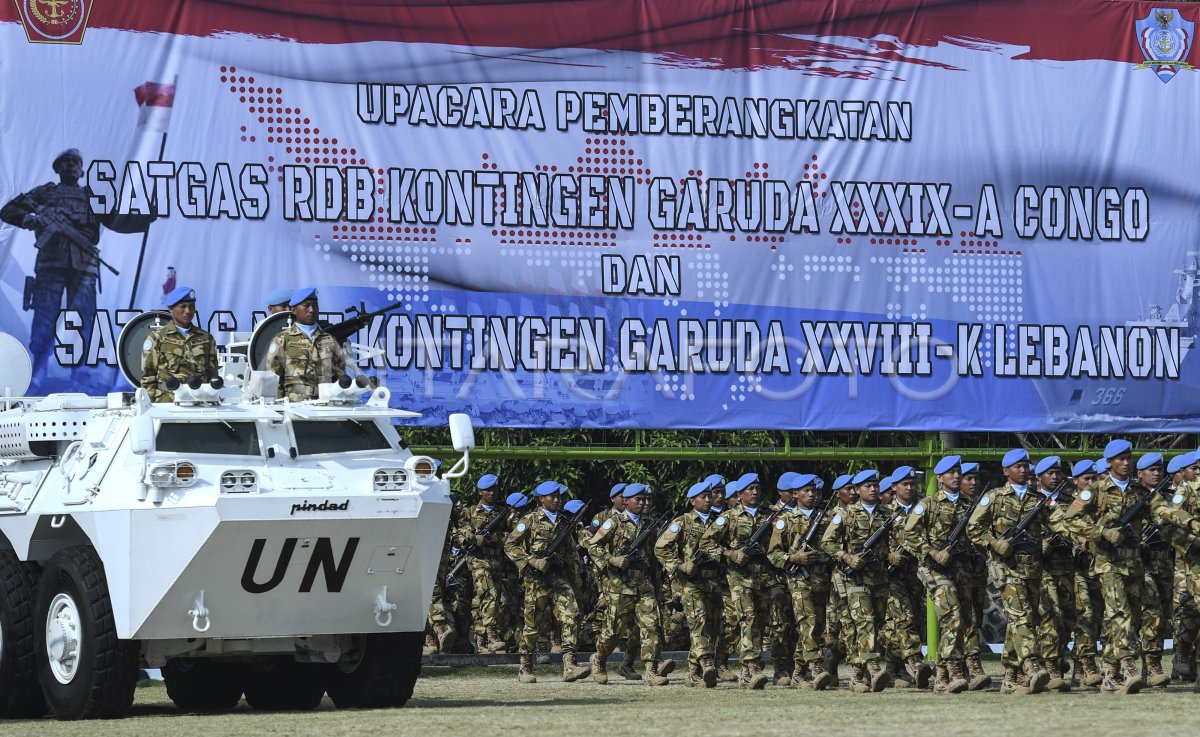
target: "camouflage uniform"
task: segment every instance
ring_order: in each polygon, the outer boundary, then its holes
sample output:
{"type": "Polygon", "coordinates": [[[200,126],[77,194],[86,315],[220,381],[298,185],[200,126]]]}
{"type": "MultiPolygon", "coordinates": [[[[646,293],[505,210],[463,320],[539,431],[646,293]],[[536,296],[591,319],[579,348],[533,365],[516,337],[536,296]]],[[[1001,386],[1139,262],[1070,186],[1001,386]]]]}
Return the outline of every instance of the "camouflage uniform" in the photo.
{"type": "Polygon", "coordinates": [[[1043,497],[1033,485],[1028,486],[1023,496],[1019,496],[1012,483],[1007,483],[1001,488],[983,494],[972,515],[966,532],[971,542],[980,547],[988,549],[1002,576],[1001,594],[1007,622],[1002,662],[1009,674],[1005,684],[1040,691],[1049,680],[1049,673],[1042,668],[1039,658],[1047,644],[1054,645],[1049,650],[1057,651],[1057,626],[1054,612],[1047,609],[1052,602],[1044,593],[1042,582],[1042,539],[1047,528],[1048,513],[1043,509],[1026,529],[1026,538],[1006,557],[1000,557],[989,546],[1021,521],[1043,497]],[[1024,669],[1019,676],[1016,669],[1024,669]]]}
{"type": "Polygon", "coordinates": [[[280,377],[278,396],[287,398],[291,401],[301,401],[317,398],[319,384],[335,381],[345,374],[345,360],[341,348],[335,339],[318,327],[311,340],[296,324],[292,324],[273,339],[269,349],[268,369],[280,377]]]}
{"type": "MultiPolygon", "coordinates": [[[[770,647],[776,683],[780,685],[790,685],[792,675],[794,653],[796,649],[796,620],[787,578],[780,570],[774,568],[767,573],[771,581],[769,622],[770,632],[770,647]]],[[[778,514],[782,517],[794,511],[796,507],[777,504],[768,510],[778,514]]],[[[764,542],[763,547],[768,547],[764,542]]]]}
{"type": "MultiPolygon", "coordinates": [[[[1200,539],[1189,532],[1174,528],[1168,528],[1167,534],[1175,553],[1175,562],[1172,625],[1174,640],[1175,660],[1172,671],[1187,680],[1194,680],[1197,672],[1196,643],[1200,628],[1200,612],[1197,608],[1198,595],[1200,595],[1200,539]]],[[[1172,503],[1179,499],[1178,504],[1188,515],[1200,516],[1200,483],[1194,481],[1184,483],[1174,490],[1172,503]]]]}
{"type": "MultiPolygon", "coordinates": [[[[1044,595],[1048,597],[1047,606],[1052,613],[1057,633],[1052,637],[1042,637],[1039,642],[1039,656],[1049,668],[1052,680],[1059,678],[1068,660],[1068,644],[1076,627],[1077,613],[1075,590],[1075,550],[1071,542],[1059,532],[1047,529],[1042,544],[1042,584],[1044,595]]],[[[1053,509],[1070,504],[1074,498],[1064,492],[1060,492],[1053,502],[1053,509]]]]}
{"type": "Polygon", "coordinates": [[[602,566],[604,573],[601,584],[608,592],[604,623],[596,644],[596,660],[603,663],[616,648],[621,638],[634,629],[640,633],[640,655],[648,670],[657,675],[655,669],[660,658],[659,639],[661,619],[650,563],[653,559],[653,539],[647,538],[638,549],[626,555],[626,547],[653,521],[644,515],[635,522],[629,514],[625,513],[610,518],[603,523],[590,541],[589,552],[592,558],[602,566]],[[614,557],[633,557],[622,571],[614,563],[614,557]]]}
{"type": "MultiPolygon", "coordinates": [[[[768,575],[769,564],[764,555],[749,556],[744,563],[736,564],[724,557],[726,550],[740,550],[757,529],[767,521],[769,514],[765,509],[754,514],[739,506],[719,516],[703,535],[700,546],[704,553],[714,560],[726,560],[726,575],[733,607],[732,612],[737,622],[739,659],[743,669],[743,685],[760,686],[766,680],[760,677],[762,670],[761,662],[763,639],[763,629],[769,617],[769,588],[772,582],[768,575]]],[[[764,549],[767,542],[765,537],[761,539],[764,549]]],[[[730,617],[730,611],[726,609],[725,615],[730,617]]]]}
{"type": "Polygon", "coordinates": [[[477,649],[498,652],[503,650],[503,638],[499,632],[501,602],[505,600],[503,568],[504,557],[502,525],[486,538],[482,546],[474,539],[487,524],[498,514],[508,514],[503,507],[486,508],[481,502],[466,509],[455,537],[458,548],[475,547],[466,564],[470,572],[473,586],[472,617],[476,634],[477,649]]]}
{"type": "MultiPolygon", "coordinates": [[[[1165,639],[1170,638],[1171,628],[1175,565],[1171,545],[1164,533],[1152,536],[1152,540],[1144,543],[1141,552],[1145,573],[1145,600],[1147,604],[1142,623],[1141,637],[1143,657],[1161,660],[1165,639]]],[[[1164,499],[1171,500],[1172,494],[1168,491],[1164,499]]]]}
{"type": "MultiPolygon", "coordinates": [[[[726,669],[731,647],[735,646],[740,636],[740,630],[735,611],[735,607],[725,571],[726,565],[723,559],[718,564],[721,571],[720,581],[721,597],[721,611],[720,630],[716,645],[716,660],[719,668],[726,669]]],[[[714,519],[727,511],[727,508],[719,510],[714,508],[711,512],[714,519]]]]}
{"type": "Polygon", "coordinates": [[[212,335],[193,324],[185,337],[172,322],[150,333],[146,341],[142,362],[141,386],[146,389],[152,402],[174,402],[174,394],[161,386],[171,376],[183,382],[192,376],[197,376],[206,381],[218,376],[217,353],[215,341],[212,335]]]}
{"type": "MultiPolygon", "coordinates": [[[[1145,598],[1145,569],[1139,551],[1134,547],[1101,545],[1103,531],[1111,527],[1148,491],[1136,481],[1129,481],[1130,487],[1124,491],[1107,475],[1081,492],[1070,505],[1065,505],[1056,510],[1057,523],[1077,542],[1094,546],[1097,551],[1092,560],[1092,575],[1099,578],[1105,610],[1103,638],[1103,657],[1105,676],[1103,691],[1118,690],[1118,670],[1123,672],[1125,688],[1134,693],[1143,686],[1134,662],[1141,654],[1138,638],[1147,632],[1146,617],[1156,605],[1145,598]]],[[[1192,518],[1181,506],[1172,505],[1156,494],[1130,524],[1139,539],[1149,521],[1161,526],[1174,525],[1186,528],[1192,518]]],[[[1155,629],[1158,621],[1150,614],[1155,629]]]]}
{"type": "MultiPolygon", "coordinates": [[[[871,553],[880,559],[845,578],[845,592],[851,627],[847,659],[855,668],[855,680],[851,685],[860,691],[863,666],[869,667],[872,690],[879,690],[887,685],[887,680],[879,675],[882,671],[878,660],[883,656],[888,626],[886,618],[890,588],[881,559],[887,554],[888,543],[883,539],[871,553]]],[[[872,513],[862,502],[855,502],[834,516],[822,537],[821,549],[832,558],[844,561],[853,550],[864,543],[891,518],[891,510],[885,505],[879,502],[872,513]]]]}
{"type": "Polygon", "coordinates": [[[806,548],[803,542],[818,512],[798,508],[776,521],[767,549],[769,561],[785,575],[796,623],[796,642],[793,656],[795,668],[793,682],[795,686],[823,689],[833,678],[825,669],[822,656],[826,633],[826,623],[833,565],[829,558],[816,547],[829,521],[828,516],[817,522],[818,526],[810,540],[810,546],[806,548]],[[813,559],[802,564],[799,559],[803,553],[808,553],[802,557],[813,559]]]}
{"type": "Polygon", "coordinates": [[[570,516],[564,512],[558,512],[554,522],[544,510],[537,509],[520,519],[504,543],[504,552],[516,566],[524,581],[524,625],[518,644],[519,653],[526,657],[534,655],[540,636],[548,634],[551,615],[561,624],[561,640],[564,653],[575,653],[577,644],[578,607],[572,582],[577,577],[580,563],[577,547],[573,538],[568,537],[553,555],[545,572],[539,572],[529,565],[530,558],[538,557],[550,544],[559,532],[558,522],[565,522],[570,516]]]}
{"type": "Polygon", "coordinates": [[[711,526],[715,516],[706,514],[707,520],[695,511],[690,511],[673,520],[655,543],[655,554],[664,569],[679,582],[684,612],[690,634],[689,672],[703,672],[706,685],[712,686],[716,677],[714,647],[719,631],[721,608],[720,568],[717,562],[709,557],[698,553],[700,540],[705,530],[711,526]],[[680,569],[686,565],[690,571],[686,574],[680,569]]]}
{"type": "Polygon", "coordinates": [[[917,574],[914,558],[905,546],[904,520],[915,504],[905,508],[898,500],[887,506],[887,514],[900,517],[889,535],[886,552],[899,551],[905,556],[904,562],[897,568],[888,567],[889,594],[885,619],[886,623],[883,643],[887,648],[889,658],[907,662],[915,656],[914,667],[920,662],[921,644],[925,621],[925,589],[917,574]]]}

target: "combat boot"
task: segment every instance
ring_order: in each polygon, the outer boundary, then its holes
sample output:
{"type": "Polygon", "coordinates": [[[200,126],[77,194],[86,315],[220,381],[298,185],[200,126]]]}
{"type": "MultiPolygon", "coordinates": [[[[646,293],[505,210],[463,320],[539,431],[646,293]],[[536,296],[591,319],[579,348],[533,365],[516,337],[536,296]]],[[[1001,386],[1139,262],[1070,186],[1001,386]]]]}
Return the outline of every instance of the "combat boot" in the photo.
{"type": "Polygon", "coordinates": [[[947,679],[946,694],[955,694],[960,693],[967,689],[968,683],[964,665],[962,661],[951,660],[946,662],[947,668],[947,679]]]}
{"type": "Polygon", "coordinates": [[[706,655],[701,657],[699,662],[700,674],[703,683],[706,688],[714,688],[717,682],[719,673],[712,655],[706,655]]]}
{"type": "Polygon", "coordinates": [[[1058,662],[1052,662],[1048,664],[1047,669],[1050,677],[1047,683],[1047,689],[1060,692],[1067,692],[1071,690],[1071,686],[1067,681],[1058,662]]]}
{"type": "Polygon", "coordinates": [[[558,654],[563,652],[562,647],[561,632],[556,630],[551,630],[549,638],[550,645],[549,652],[552,654],[558,654]]]}
{"type": "Polygon", "coordinates": [[[1037,658],[1033,657],[1027,657],[1023,663],[1023,669],[1026,682],[1032,694],[1040,693],[1044,691],[1046,686],[1050,679],[1049,673],[1041,665],[1037,658]]]}
{"type": "Polygon", "coordinates": [[[831,644],[825,651],[823,660],[825,669],[831,676],[832,680],[832,685],[836,686],[839,682],[840,678],[839,671],[839,666],[842,661],[841,653],[836,644],[831,644]]]}
{"type": "Polygon", "coordinates": [[[579,666],[576,660],[576,653],[573,651],[563,651],[563,680],[566,682],[573,682],[585,678],[591,674],[591,665],[579,666]]]}
{"type": "Polygon", "coordinates": [[[1103,694],[1119,694],[1121,686],[1119,680],[1118,667],[1108,662],[1101,662],[1100,669],[1102,678],[1099,691],[1103,694]]]}
{"type": "Polygon", "coordinates": [[[443,654],[447,654],[451,652],[455,633],[453,628],[445,624],[439,624],[434,627],[439,652],[443,654]]]}
{"type": "Polygon", "coordinates": [[[1000,693],[1004,694],[1025,695],[1032,693],[1027,681],[1023,680],[1022,675],[1016,666],[1006,665],[1004,677],[1000,687],[1000,693]]]}
{"type": "Polygon", "coordinates": [[[1182,682],[1195,682],[1197,678],[1195,666],[1196,656],[1194,644],[1190,643],[1184,644],[1177,640],[1175,652],[1173,658],[1172,677],[1177,678],[1182,682]]]}
{"type": "Polygon", "coordinates": [[[928,688],[930,676],[933,670],[932,666],[924,661],[919,654],[913,654],[906,659],[905,666],[908,673],[912,678],[917,688],[922,689],[928,688]]]}
{"type": "Polygon", "coordinates": [[[618,666],[617,673],[627,680],[642,680],[642,676],[638,674],[634,668],[635,656],[632,651],[623,652],[621,664],[618,666]]]}
{"type": "Polygon", "coordinates": [[[729,668],[727,660],[721,660],[717,665],[717,672],[718,680],[722,682],[733,683],[739,680],[738,675],[736,674],[729,668]]]}
{"type": "Polygon", "coordinates": [[[907,689],[915,686],[915,680],[908,674],[903,665],[894,660],[888,659],[884,664],[884,669],[891,681],[892,687],[896,689],[907,689]]]}
{"type": "Polygon", "coordinates": [[[850,690],[855,693],[866,693],[871,690],[866,680],[866,675],[864,666],[856,664],[852,664],[852,668],[850,680],[850,690]]]}
{"type": "Polygon", "coordinates": [[[1126,657],[1121,659],[1120,663],[1121,675],[1120,686],[1116,692],[1121,695],[1129,695],[1136,694],[1145,687],[1146,683],[1139,675],[1136,662],[1133,657],[1126,657]]]}
{"type": "Polygon", "coordinates": [[[763,669],[761,662],[757,660],[747,663],[748,673],[748,678],[746,684],[746,688],[753,690],[760,690],[764,689],[767,682],[769,680],[763,669]]]}
{"type": "Polygon", "coordinates": [[[507,653],[508,649],[507,644],[496,627],[489,627],[487,630],[487,636],[488,640],[487,645],[488,650],[493,653],[507,653]]]}
{"type": "Polygon", "coordinates": [[[882,667],[878,658],[873,658],[868,661],[866,669],[870,679],[870,691],[875,692],[879,692],[891,685],[893,680],[886,670],[882,667]]]}
{"type": "Polygon", "coordinates": [[[1090,656],[1080,658],[1076,675],[1081,685],[1087,687],[1094,687],[1100,685],[1103,680],[1103,676],[1098,669],[1095,658],[1090,656]]]}
{"type": "Polygon", "coordinates": [[[588,660],[591,667],[592,679],[599,684],[608,684],[608,679],[607,664],[606,660],[598,657],[598,653],[593,653],[588,660]]]}
{"type": "Polygon", "coordinates": [[[793,677],[793,671],[791,662],[777,658],[773,659],[774,683],[777,686],[791,686],[793,677]]]}
{"type": "Polygon", "coordinates": [[[689,659],[687,666],[687,672],[684,683],[686,687],[696,687],[702,685],[701,673],[699,664],[693,662],[689,659]]]}
{"type": "Polygon", "coordinates": [[[651,686],[664,686],[669,684],[669,679],[659,673],[658,669],[659,665],[659,661],[649,661],[644,664],[644,674],[643,679],[646,685],[651,686]]]}
{"type": "Polygon", "coordinates": [[[972,691],[984,689],[991,685],[992,679],[983,669],[979,655],[967,656],[966,662],[968,671],[968,689],[972,691]]]}
{"type": "Polygon", "coordinates": [[[520,657],[520,663],[518,673],[518,682],[528,684],[536,683],[536,678],[534,672],[533,657],[530,655],[522,654],[520,657]]]}
{"type": "Polygon", "coordinates": [[[1151,687],[1164,687],[1170,682],[1171,676],[1164,672],[1160,655],[1146,655],[1144,658],[1146,681],[1147,685],[1151,687]]]}
{"type": "Polygon", "coordinates": [[[438,649],[437,642],[432,631],[427,631],[425,635],[425,639],[422,651],[422,655],[431,655],[437,653],[438,649]]]}
{"type": "Polygon", "coordinates": [[[673,660],[660,661],[656,671],[659,675],[666,676],[673,672],[676,667],[676,662],[673,660]]]}
{"type": "Polygon", "coordinates": [[[832,674],[825,670],[823,660],[814,660],[809,663],[810,676],[813,690],[820,691],[827,689],[835,683],[832,674]]]}
{"type": "Polygon", "coordinates": [[[806,677],[806,664],[801,660],[795,660],[793,664],[793,670],[790,685],[795,688],[803,690],[813,690],[813,684],[811,680],[806,677]]]}

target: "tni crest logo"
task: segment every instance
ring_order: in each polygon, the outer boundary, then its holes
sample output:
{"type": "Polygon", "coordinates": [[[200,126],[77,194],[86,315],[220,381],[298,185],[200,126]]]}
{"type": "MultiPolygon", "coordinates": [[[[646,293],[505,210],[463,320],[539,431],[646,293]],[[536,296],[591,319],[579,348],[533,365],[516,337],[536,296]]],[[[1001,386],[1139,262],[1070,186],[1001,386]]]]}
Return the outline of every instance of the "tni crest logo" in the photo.
{"type": "Polygon", "coordinates": [[[81,44],[86,28],[93,0],[15,0],[29,43],[60,43],[81,44]]]}
{"type": "Polygon", "coordinates": [[[1135,30],[1139,47],[1147,61],[1137,65],[1138,69],[1151,68],[1164,83],[1169,82],[1180,69],[1195,69],[1187,62],[1193,43],[1195,22],[1185,21],[1175,9],[1158,8],[1151,10],[1147,17],[1135,23],[1135,30]]]}

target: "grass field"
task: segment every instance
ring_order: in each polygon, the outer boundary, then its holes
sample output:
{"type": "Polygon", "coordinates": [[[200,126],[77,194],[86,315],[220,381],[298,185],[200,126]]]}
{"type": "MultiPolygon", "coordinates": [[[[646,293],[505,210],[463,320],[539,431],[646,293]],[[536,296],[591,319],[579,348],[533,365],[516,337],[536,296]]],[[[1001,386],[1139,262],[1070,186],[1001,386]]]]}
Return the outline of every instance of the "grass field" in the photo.
{"type": "MultiPolygon", "coordinates": [[[[844,688],[824,694],[769,687],[765,692],[745,692],[726,684],[714,690],[685,689],[674,676],[670,687],[654,688],[618,679],[607,687],[589,681],[566,685],[554,677],[554,668],[539,666],[540,683],[524,686],[515,681],[515,667],[459,669],[427,668],[407,708],[396,710],[338,711],[326,700],[318,711],[301,713],[259,713],[242,706],[230,714],[199,716],[176,712],[161,683],[140,688],[132,716],[121,721],[64,723],[47,720],[0,723],[0,735],[34,735],[41,737],[136,735],[193,737],[197,735],[320,735],[417,735],[597,737],[691,735],[801,736],[815,729],[823,737],[837,735],[915,737],[997,737],[1007,735],[1196,737],[1200,732],[1200,695],[1191,693],[1190,684],[1123,698],[1100,695],[1093,690],[1022,697],[1002,696],[995,691],[942,698],[927,692],[890,691],[865,695],[851,694],[844,688]]],[[[998,663],[991,662],[988,670],[999,673],[998,663]]]]}

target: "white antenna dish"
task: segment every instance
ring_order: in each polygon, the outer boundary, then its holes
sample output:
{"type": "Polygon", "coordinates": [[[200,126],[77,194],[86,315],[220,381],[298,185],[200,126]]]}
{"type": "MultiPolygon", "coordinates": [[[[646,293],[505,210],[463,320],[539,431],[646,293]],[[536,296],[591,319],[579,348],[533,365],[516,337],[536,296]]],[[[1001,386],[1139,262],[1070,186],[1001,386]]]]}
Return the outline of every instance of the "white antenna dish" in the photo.
{"type": "Polygon", "coordinates": [[[6,333],[0,333],[0,396],[17,397],[25,396],[30,386],[32,375],[32,363],[28,352],[22,343],[12,336],[6,333]]]}

